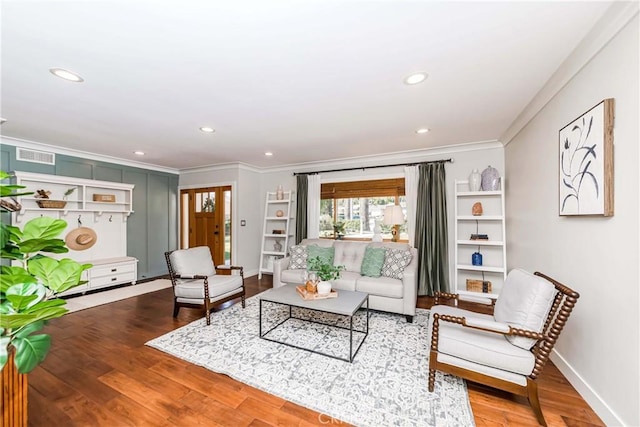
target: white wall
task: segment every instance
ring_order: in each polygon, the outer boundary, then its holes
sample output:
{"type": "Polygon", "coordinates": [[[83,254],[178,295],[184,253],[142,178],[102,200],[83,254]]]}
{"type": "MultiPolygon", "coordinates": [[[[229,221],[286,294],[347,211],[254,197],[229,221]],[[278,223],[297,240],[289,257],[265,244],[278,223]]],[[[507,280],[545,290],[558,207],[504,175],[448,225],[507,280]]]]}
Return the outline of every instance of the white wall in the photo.
{"type": "Polygon", "coordinates": [[[640,400],[639,385],[639,256],[639,116],[639,23],[638,15],[596,55],[535,117],[505,148],[507,187],[506,198],[508,253],[508,266],[544,272],[578,291],[581,296],[555,349],[554,361],[567,377],[608,425],[640,426],[638,409],[640,400]],[[558,217],[558,130],[605,98],[615,98],[614,161],[615,214],[612,218],[596,217],[558,217]]]}
{"type": "MultiPolygon", "coordinates": [[[[449,221],[450,278],[453,273],[454,236],[453,203],[453,186],[454,180],[466,179],[474,168],[482,170],[490,164],[504,174],[504,150],[501,143],[493,141],[462,145],[445,149],[430,150],[381,156],[371,156],[366,158],[337,160],[333,162],[300,165],[276,170],[268,170],[258,171],[240,166],[233,168],[215,168],[183,172],[180,176],[180,188],[216,185],[232,181],[236,183],[234,199],[234,261],[244,266],[247,275],[257,274],[259,263],[265,195],[267,191],[275,191],[278,185],[283,185],[285,190],[296,191],[296,180],[292,172],[303,172],[354,167],[419,162],[452,158],[454,162],[446,165],[449,221]],[[246,227],[239,226],[242,219],[246,220],[246,227]]],[[[378,179],[404,176],[404,168],[399,166],[392,167],[320,174],[322,182],[331,182],[378,179]]],[[[295,231],[294,223],[291,231],[295,231]]]]}

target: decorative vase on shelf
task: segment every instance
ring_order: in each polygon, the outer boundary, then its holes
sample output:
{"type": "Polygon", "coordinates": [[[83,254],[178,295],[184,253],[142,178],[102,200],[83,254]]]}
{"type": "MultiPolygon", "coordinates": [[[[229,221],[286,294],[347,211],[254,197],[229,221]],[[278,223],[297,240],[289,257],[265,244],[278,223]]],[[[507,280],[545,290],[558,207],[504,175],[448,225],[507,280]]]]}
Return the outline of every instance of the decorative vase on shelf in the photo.
{"type": "Polygon", "coordinates": [[[284,193],[282,185],[278,185],[277,187],[276,194],[276,199],[279,200],[283,200],[284,198],[284,193]]]}
{"type": "Polygon", "coordinates": [[[481,216],[483,213],[483,208],[481,203],[480,202],[476,202],[472,207],[472,215],[475,216],[481,216]]]}
{"type": "Polygon", "coordinates": [[[481,187],[482,179],[482,177],[478,170],[479,169],[474,169],[470,175],[469,178],[469,190],[473,192],[480,191],[481,187]]]}
{"type": "Polygon", "coordinates": [[[327,281],[319,281],[317,285],[317,293],[320,295],[326,295],[330,293],[332,288],[331,282],[327,281]]]}
{"type": "Polygon", "coordinates": [[[499,190],[500,184],[500,176],[498,170],[490,166],[489,166],[482,172],[481,179],[481,186],[483,191],[494,191],[499,190]]]}
{"type": "Polygon", "coordinates": [[[483,258],[481,253],[477,252],[476,252],[472,254],[472,265],[477,266],[482,266],[483,258]]]}
{"type": "Polygon", "coordinates": [[[276,240],[274,244],[273,243],[273,248],[275,252],[282,252],[282,242],[281,244],[280,240],[276,240]]]}

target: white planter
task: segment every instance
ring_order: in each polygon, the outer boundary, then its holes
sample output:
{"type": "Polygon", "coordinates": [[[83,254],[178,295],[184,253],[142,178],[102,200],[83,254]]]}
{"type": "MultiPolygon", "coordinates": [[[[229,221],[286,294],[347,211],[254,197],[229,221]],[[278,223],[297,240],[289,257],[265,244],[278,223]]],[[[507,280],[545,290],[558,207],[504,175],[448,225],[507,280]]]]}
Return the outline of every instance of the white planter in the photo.
{"type": "Polygon", "coordinates": [[[330,293],[332,288],[331,282],[327,281],[320,281],[317,285],[317,293],[320,295],[325,295],[330,293]]]}

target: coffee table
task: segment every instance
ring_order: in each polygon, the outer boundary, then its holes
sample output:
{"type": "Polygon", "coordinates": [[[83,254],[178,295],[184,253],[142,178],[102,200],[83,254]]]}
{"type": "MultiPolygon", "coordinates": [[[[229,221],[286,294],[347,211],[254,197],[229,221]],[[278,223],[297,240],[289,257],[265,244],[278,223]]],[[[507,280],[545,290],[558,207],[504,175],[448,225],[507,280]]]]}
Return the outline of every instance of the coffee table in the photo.
{"type": "Polygon", "coordinates": [[[296,290],[296,285],[286,285],[271,290],[260,296],[259,327],[259,334],[260,338],[341,360],[352,362],[368,335],[369,327],[369,295],[363,292],[339,290],[338,297],[316,300],[303,300],[296,290]],[[342,357],[322,351],[287,342],[274,336],[276,330],[291,321],[299,321],[319,324],[327,328],[336,328],[349,331],[349,352],[348,357],[342,357]],[[263,332],[263,307],[267,303],[288,307],[288,316],[263,332]],[[339,316],[344,316],[348,321],[349,327],[319,321],[322,313],[328,313],[339,316]],[[354,315],[366,304],[365,319],[365,330],[354,329],[354,315]],[[294,308],[311,310],[320,314],[313,319],[294,316],[294,308]],[[354,334],[360,334],[362,338],[354,351],[354,334]]]}

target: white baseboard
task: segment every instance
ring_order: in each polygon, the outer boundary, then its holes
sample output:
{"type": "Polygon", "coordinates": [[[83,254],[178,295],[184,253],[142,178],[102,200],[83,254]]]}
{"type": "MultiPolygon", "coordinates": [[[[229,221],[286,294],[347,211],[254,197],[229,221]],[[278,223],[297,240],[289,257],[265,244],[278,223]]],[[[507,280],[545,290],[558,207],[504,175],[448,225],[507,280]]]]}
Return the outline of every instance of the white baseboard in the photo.
{"type": "Polygon", "coordinates": [[[556,366],[578,392],[607,426],[625,426],[623,422],[609,406],[562,356],[554,349],[550,358],[556,366]]]}

